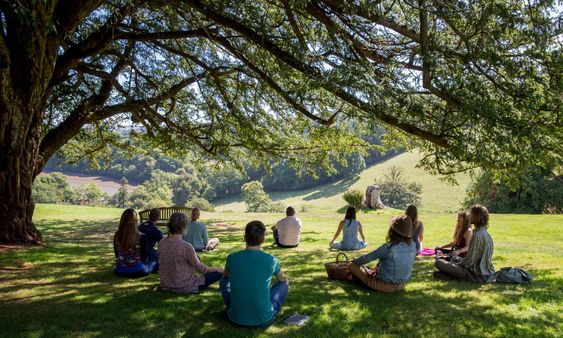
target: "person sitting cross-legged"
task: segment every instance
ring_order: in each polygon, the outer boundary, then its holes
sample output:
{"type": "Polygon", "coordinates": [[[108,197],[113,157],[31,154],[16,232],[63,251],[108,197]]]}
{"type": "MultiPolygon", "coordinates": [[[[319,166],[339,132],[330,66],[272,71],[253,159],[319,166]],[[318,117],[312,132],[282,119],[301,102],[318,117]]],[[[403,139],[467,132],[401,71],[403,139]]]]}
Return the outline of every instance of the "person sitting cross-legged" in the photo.
{"type": "Polygon", "coordinates": [[[183,236],[184,240],[192,245],[196,251],[207,251],[212,250],[218,246],[219,242],[219,238],[213,238],[209,239],[207,230],[206,225],[199,221],[200,215],[200,209],[196,207],[197,208],[192,209],[191,220],[188,225],[183,236]]]}
{"type": "Polygon", "coordinates": [[[182,213],[173,213],[167,225],[169,232],[168,237],[160,241],[158,251],[158,256],[160,268],[159,272],[161,289],[165,291],[179,293],[196,293],[205,289],[210,285],[222,278],[223,267],[208,267],[199,260],[192,245],[186,242],[182,238],[182,234],[187,224],[188,220],[186,215],[182,213]]]}
{"type": "Polygon", "coordinates": [[[464,211],[458,213],[456,225],[454,229],[453,237],[451,242],[435,248],[437,258],[455,261],[460,260],[465,257],[470,245],[473,231],[469,222],[469,214],[464,211]]]}
{"type": "Polygon", "coordinates": [[[392,219],[387,237],[387,242],[372,252],[355,259],[348,265],[351,274],[360,280],[368,287],[381,292],[394,292],[403,290],[405,286],[404,283],[410,279],[416,255],[416,246],[412,238],[412,223],[410,218],[406,214],[392,219]],[[379,262],[373,270],[363,265],[372,261],[379,258],[379,262]]]}
{"type": "Polygon", "coordinates": [[[286,217],[280,220],[272,227],[273,235],[276,245],[281,248],[293,248],[298,246],[300,241],[301,222],[300,219],[295,216],[295,209],[289,205],[286,210],[286,217]]]}
{"type": "Polygon", "coordinates": [[[244,238],[246,243],[246,249],[228,255],[224,271],[224,276],[220,283],[220,290],[227,309],[228,318],[233,322],[242,326],[261,328],[270,325],[275,319],[288,294],[288,280],[281,268],[278,259],[273,256],[262,251],[261,246],[265,239],[265,225],[259,221],[252,221],[246,225],[244,238]],[[272,276],[276,276],[278,282],[270,286],[272,276]]]}
{"type": "Polygon", "coordinates": [[[362,225],[359,221],[356,220],[356,210],[354,206],[349,206],[346,211],[345,219],[339,223],[338,228],[329,245],[330,248],[340,250],[360,250],[366,248],[367,244],[362,225]],[[334,242],[339,236],[342,231],[343,233],[343,238],[341,242],[334,242]],[[363,240],[358,240],[358,232],[363,240]]]}
{"type": "Polygon", "coordinates": [[[145,235],[146,257],[143,257],[144,263],[154,272],[158,271],[158,263],[157,252],[154,248],[157,242],[163,239],[163,234],[161,230],[157,228],[156,224],[160,218],[160,209],[156,208],[152,208],[149,213],[149,219],[138,226],[138,231],[145,235]]]}
{"type": "Polygon", "coordinates": [[[474,229],[466,256],[460,262],[455,263],[440,259],[435,259],[435,267],[439,270],[434,273],[435,278],[444,280],[455,279],[479,283],[487,282],[494,273],[494,268],[492,264],[493,247],[494,247],[492,238],[487,230],[489,219],[489,213],[486,207],[478,204],[471,208],[469,218],[469,222],[474,225],[474,229]]]}
{"type": "Polygon", "coordinates": [[[153,272],[143,261],[142,257],[147,256],[143,248],[147,247],[144,244],[146,239],[143,233],[140,233],[137,229],[138,216],[135,210],[130,208],[125,210],[121,216],[119,226],[114,236],[113,243],[114,252],[116,260],[115,274],[120,276],[134,278],[145,276],[153,272]]]}

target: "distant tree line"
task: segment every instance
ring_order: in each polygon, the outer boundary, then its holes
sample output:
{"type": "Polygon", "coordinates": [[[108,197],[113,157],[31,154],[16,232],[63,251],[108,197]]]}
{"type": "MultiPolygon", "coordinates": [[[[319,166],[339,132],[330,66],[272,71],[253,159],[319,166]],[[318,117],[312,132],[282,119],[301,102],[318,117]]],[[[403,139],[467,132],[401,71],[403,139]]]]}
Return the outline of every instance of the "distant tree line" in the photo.
{"type": "MultiPolygon", "coordinates": [[[[87,160],[71,164],[61,164],[64,160],[56,156],[50,159],[45,167],[46,171],[58,171],[105,176],[118,180],[125,178],[128,182],[143,185],[148,192],[138,191],[140,195],[145,195],[150,191],[155,192],[161,190],[165,181],[171,191],[174,203],[181,204],[185,202],[187,197],[194,195],[213,201],[222,198],[241,194],[241,185],[253,181],[260,181],[267,192],[294,190],[298,190],[329,183],[346,178],[354,177],[368,166],[392,156],[397,152],[389,151],[383,154],[375,150],[369,150],[365,157],[357,153],[352,153],[345,158],[345,163],[341,163],[335,159],[331,160],[333,170],[329,171],[320,165],[311,167],[307,170],[302,168],[296,169],[286,160],[270,163],[269,170],[265,166],[254,168],[249,166],[244,168],[245,175],[240,170],[227,166],[217,169],[206,166],[196,167],[155,151],[150,155],[137,155],[131,158],[120,149],[112,149],[111,160],[103,165],[99,165],[95,169],[87,160]]],[[[380,141],[373,137],[369,142],[375,144],[380,141]]],[[[164,198],[165,192],[160,192],[159,196],[164,198]]],[[[136,196],[132,194],[131,198],[136,196]]]]}
{"type": "Polygon", "coordinates": [[[110,196],[94,184],[86,184],[76,188],[71,187],[66,178],[62,173],[55,172],[50,174],[38,177],[34,183],[32,194],[35,202],[42,203],[71,204],[98,206],[106,206],[110,201],[110,196]]]}

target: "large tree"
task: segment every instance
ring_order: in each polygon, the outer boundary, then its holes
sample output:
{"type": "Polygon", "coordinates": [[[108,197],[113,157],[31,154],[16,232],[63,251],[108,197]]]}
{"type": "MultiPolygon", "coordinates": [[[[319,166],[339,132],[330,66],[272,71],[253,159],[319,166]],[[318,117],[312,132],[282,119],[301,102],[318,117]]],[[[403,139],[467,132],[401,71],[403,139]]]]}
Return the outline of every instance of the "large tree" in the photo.
{"type": "Polygon", "coordinates": [[[251,161],[284,154],[302,161],[325,161],[333,149],[347,150],[363,146],[357,139],[357,130],[386,128],[388,141],[416,146],[427,155],[421,164],[441,174],[478,166],[517,171],[532,164],[547,167],[561,164],[562,144],[560,18],[555,1],[463,1],[421,0],[415,1],[197,0],[159,1],[95,0],[0,0],[0,242],[40,242],[41,236],[32,223],[32,183],[50,157],[59,150],[90,156],[110,143],[120,141],[110,132],[124,125],[147,137],[145,148],[157,146],[176,152],[191,151],[217,158],[239,160],[250,154],[251,161]]]}

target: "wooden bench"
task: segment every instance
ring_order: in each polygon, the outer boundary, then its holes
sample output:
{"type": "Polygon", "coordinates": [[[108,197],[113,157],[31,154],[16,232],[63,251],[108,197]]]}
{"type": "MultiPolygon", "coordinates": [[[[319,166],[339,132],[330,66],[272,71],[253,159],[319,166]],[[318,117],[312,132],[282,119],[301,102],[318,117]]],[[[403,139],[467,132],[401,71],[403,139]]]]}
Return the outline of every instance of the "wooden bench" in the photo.
{"type": "MultiPolygon", "coordinates": [[[[156,225],[165,226],[173,213],[180,212],[185,214],[189,219],[191,215],[192,208],[186,207],[160,207],[160,219],[156,225]]],[[[139,211],[139,215],[141,223],[148,220],[150,211],[152,209],[148,209],[140,212],[139,211]]]]}

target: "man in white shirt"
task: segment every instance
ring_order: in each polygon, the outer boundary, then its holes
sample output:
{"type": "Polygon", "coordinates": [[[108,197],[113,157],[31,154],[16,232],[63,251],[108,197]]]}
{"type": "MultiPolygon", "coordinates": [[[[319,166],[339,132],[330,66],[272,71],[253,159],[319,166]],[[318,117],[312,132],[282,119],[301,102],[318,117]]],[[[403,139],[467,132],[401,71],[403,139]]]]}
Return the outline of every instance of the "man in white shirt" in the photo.
{"type": "Polygon", "coordinates": [[[286,210],[286,217],[280,220],[272,227],[274,239],[276,244],[281,248],[293,248],[298,246],[300,240],[301,220],[295,216],[295,209],[289,205],[286,210]]]}

